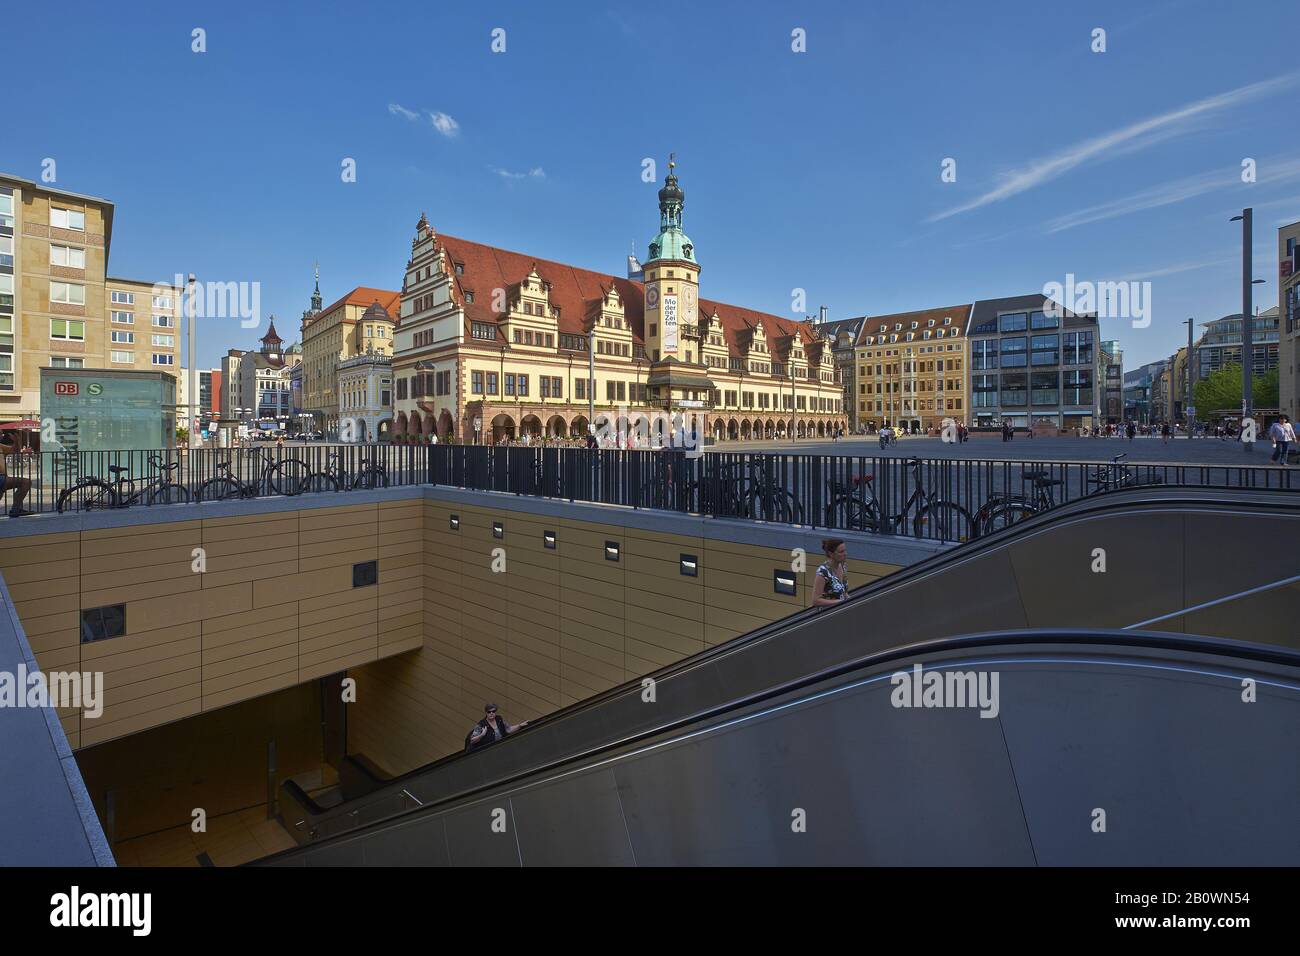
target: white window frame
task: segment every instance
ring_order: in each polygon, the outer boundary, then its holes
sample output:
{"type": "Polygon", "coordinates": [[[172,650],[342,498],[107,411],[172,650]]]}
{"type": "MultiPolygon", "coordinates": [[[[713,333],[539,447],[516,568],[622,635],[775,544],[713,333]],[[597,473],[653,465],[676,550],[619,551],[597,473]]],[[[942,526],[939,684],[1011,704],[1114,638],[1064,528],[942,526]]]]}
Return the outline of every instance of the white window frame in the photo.
{"type": "Polygon", "coordinates": [[[151,343],[154,347],[167,348],[175,348],[175,337],[172,335],[165,335],[153,334],[151,343]]]}
{"type": "Polygon", "coordinates": [[[114,290],[111,290],[111,304],[134,305],[134,293],[114,290]]]}
{"type": "Polygon", "coordinates": [[[84,211],[61,207],[50,206],[50,218],[52,227],[85,232],[85,215],[84,211]],[[79,218],[80,224],[74,224],[79,218]]]}
{"type": "Polygon", "coordinates": [[[58,341],[72,341],[85,342],[85,327],[86,323],[84,319],[70,318],[60,318],[50,318],[50,339],[58,341]],[[54,322],[64,322],[67,330],[68,334],[61,336],[55,334],[53,327],[54,322]],[[81,337],[75,337],[71,335],[71,323],[80,323],[82,331],[81,337]]]}
{"type": "Polygon", "coordinates": [[[11,227],[15,225],[14,214],[14,198],[12,194],[0,194],[0,225],[11,227]]]}
{"type": "Polygon", "coordinates": [[[110,350],[110,362],[120,364],[134,364],[134,354],[132,351],[118,350],[110,350]]]}
{"type": "Polygon", "coordinates": [[[49,295],[51,303],[85,306],[85,293],[86,287],[80,284],[53,280],[50,283],[50,291],[49,295]],[[71,295],[72,290],[80,289],[81,300],[76,302],[75,298],[56,298],[55,293],[56,287],[65,287],[71,295]]]}
{"type": "Polygon", "coordinates": [[[110,342],[116,344],[134,344],[134,332],[123,330],[111,330],[110,342]]]}
{"type": "Polygon", "coordinates": [[[172,299],[168,296],[154,296],[152,300],[153,302],[153,308],[169,310],[172,308],[172,299]]]}
{"type": "Polygon", "coordinates": [[[70,268],[85,269],[85,249],[51,242],[50,249],[50,264],[70,268]],[[56,250],[62,251],[64,262],[56,261],[56,250]],[[78,256],[80,257],[80,264],[70,261],[78,256]]]}
{"type": "Polygon", "coordinates": [[[61,368],[80,369],[84,368],[84,359],[80,357],[55,356],[51,358],[51,368],[61,368]],[[68,364],[73,362],[78,363],[77,365],[68,364]],[[64,364],[55,364],[60,362],[64,364]]]}
{"type": "Polygon", "coordinates": [[[111,313],[111,322],[122,324],[134,325],[134,313],[120,310],[113,310],[111,313]]]}
{"type": "Polygon", "coordinates": [[[152,323],[154,327],[161,328],[176,328],[175,317],[170,315],[153,314],[152,319],[152,323]]]}
{"type": "Polygon", "coordinates": [[[170,366],[174,365],[175,356],[164,353],[152,353],[152,364],[158,366],[170,366]]]}

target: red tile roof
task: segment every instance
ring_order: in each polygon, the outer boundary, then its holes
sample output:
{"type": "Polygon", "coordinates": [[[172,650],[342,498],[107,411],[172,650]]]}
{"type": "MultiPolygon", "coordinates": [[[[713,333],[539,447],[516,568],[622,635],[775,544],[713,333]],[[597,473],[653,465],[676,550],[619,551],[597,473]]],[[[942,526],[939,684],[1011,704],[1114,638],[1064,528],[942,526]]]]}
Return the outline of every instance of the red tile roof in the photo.
{"type": "MultiPolygon", "coordinates": [[[[635,342],[644,345],[643,283],[587,270],[442,234],[436,237],[440,247],[446,250],[453,272],[455,263],[463,264],[463,274],[455,276],[457,301],[464,306],[468,320],[496,324],[499,317],[491,308],[494,288],[510,289],[518,284],[535,268],[543,281],[550,283],[549,299],[551,306],[560,308],[558,331],[567,334],[586,334],[586,319],[611,284],[617,289],[635,342]],[[465,302],[464,291],[474,292],[474,302],[465,302]]],[[[813,327],[808,321],[794,321],[700,297],[698,314],[711,317],[716,309],[731,356],[743,355],[740,345],[748,342],[757,323],[762,321],[774,359],[781,362],[787,349],[783,341],[799,330],[806,348],[818,341],[813,327]]],[[[815,350],[810,350],[809,357],[815,357],[815,350]]]]}
{"type": "Polygon", "coordinates": [[[320,315],[325,315],[347,304],[367,307],[377,300],[395,321],[400,309],[401,292],[365,287],[357,287],[344,296],[321,310],[320,315]]]}

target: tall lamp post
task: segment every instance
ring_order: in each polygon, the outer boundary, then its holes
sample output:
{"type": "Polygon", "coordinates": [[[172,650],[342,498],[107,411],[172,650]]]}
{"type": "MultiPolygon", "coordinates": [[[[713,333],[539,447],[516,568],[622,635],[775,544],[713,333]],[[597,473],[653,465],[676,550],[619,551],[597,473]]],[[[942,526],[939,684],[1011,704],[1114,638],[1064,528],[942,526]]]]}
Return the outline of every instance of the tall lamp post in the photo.
{"type": "MultiPolygon", "coordinates": [[[[1243,421],[1253,416],[1252,374],[1253,369],[1253,286],[1265,280],[1253,280],[1252,240],[1252,207],[1246,207],[1240,216],[1231,217],[1230,221],[1242,221],[1242,364],[1243,386],[1242,413],[1243,421]]],[[[1253,442],[1243,442],[1244,450],[1250,452],[1253,442]]]]}

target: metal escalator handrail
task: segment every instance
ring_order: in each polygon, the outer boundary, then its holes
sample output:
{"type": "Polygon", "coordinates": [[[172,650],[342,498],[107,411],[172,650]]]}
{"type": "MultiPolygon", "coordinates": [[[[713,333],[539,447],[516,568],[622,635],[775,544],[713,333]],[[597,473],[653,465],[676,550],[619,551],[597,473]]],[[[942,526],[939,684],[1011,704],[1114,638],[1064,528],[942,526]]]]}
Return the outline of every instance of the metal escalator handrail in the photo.
{"type": "Polygon", "coordinates": [[[620,738],[461,791],[315,842],[287,850],[255,862],[259,865],[300,855],[335,839],[353,839],[388,828],[400,819],[441,812],[450,806],[472,800],[488,792],[519,785],[532,777],[552,778],[565,767],[593,759],[738,710],[753,707],[836,678],[898,662],[936,654],[952,655],[980,648],[1036,645],[1107,646],[1235,659],[1294,668],[1300,673],[1300,649],[1244,642],[1223,638],[1165,632],[1118,629],[1038,629],[994,631],[929,640],[877,651],[799,677],[620,738]]]}
{"type": "Polygon", "coordinates": [[[1295,575],[1262,585],[1246,589],[1196,605],[1177,610],[1126,626],[1125,630],[1140,628],[1186,614],[1193,613],[1211,607],[1234,601],[1244,597],[1262,593],[1295,583],[1300,582],[1300,575],[1295,575]]]}
{"type": "MultiPolygon", "coordinates": [[[[529,727],[491,745],[494,749],[515,745],[521,735],[540,727],[551,725],[607,701],[631,693],[641,694],[645,678],[658,683],[753,645],[815,618],[833,618],[852,605],[998,548],[1021,535],[1067,520],[1075,520],[1095,512],[1113,512],[1123,507],[1184,506],[1233,504],[1267,510],[1281,505],[1300,512],[1300,495],[1277,489],[1249,489],[1214,486],[1147,486],[1121,489],[1077,499],[928,558],[858,588],[841,605],[806,608],[733,639],[626,682],[530,722],[529,727]],[[1245,500],[1243,495],[1275,500],[1245,500]]],[[[410,780],[430,774],[455,761],[475,756],[475,751],[456,752],[392,778],[385,786],[358,800],[380,799],[392,788],[395,793],[410,780]]],[[[315,820],[324,820],[349,813],[357,801],[326,808],[315,820]]]]}

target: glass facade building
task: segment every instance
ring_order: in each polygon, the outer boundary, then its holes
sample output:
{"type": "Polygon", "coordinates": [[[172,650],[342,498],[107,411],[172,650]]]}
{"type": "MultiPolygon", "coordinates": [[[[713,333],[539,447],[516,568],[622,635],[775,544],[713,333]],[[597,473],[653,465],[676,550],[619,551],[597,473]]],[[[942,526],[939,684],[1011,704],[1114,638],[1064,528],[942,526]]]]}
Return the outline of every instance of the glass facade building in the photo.
{"type": "MultiPolygon", "coordinates": [[[[43,441],[42,452],[65,451],[71,452],[149,450],[172,448],[175,444],[177,385],[175,377],[163,372],[85,369],[41,368],[40,396],[43,433],[49,435],[47,423],[52,423],[54,442],[43,441]]],[[[58,462],[60,480],[76,479],[78,456],[46,456],[46,462],[58,462]]]]}

